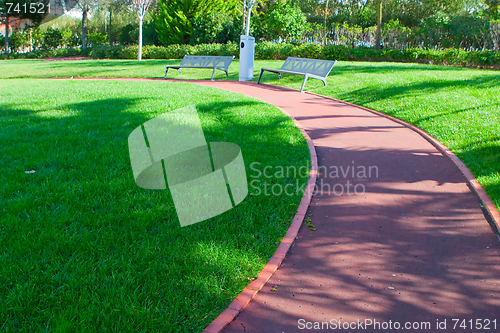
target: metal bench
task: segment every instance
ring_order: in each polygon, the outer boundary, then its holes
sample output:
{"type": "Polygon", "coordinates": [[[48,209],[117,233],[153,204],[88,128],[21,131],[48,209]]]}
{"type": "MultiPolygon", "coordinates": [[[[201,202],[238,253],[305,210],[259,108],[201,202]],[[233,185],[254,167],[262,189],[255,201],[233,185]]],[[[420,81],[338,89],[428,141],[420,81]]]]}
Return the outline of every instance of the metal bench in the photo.
{"type": "Polygon", "coordinates": [[[290,74],[303,75],[304,78],[300,92],[302,93],[306,82],[309,77],[317,79],[323,81],[324,85],[327,86],[326,78],[329,74],[334,65],[335,65],[336,61],[312,59],[304,58],[288,57],[283,65],[278,69],[261,68],[261,72],[258,81],[259,84],[264,71],[268,71],[272,72],[277,73],[281,80],[281,73],[286,73],[290,74]]]}
{"type": "Polygon", "coordinates": [[[213,72],[212,74],[211,81],[214,81],[214,76],[216,69],[223,70],[228,77],[228,69],[231,63],[235,56],[199,56],[185,55],[180,65],[167,65],[164,79],[168,78],[167,77],[168,69],[171,68],[178,69],[181,74],[181,68],[213,68],[213,72]]]}

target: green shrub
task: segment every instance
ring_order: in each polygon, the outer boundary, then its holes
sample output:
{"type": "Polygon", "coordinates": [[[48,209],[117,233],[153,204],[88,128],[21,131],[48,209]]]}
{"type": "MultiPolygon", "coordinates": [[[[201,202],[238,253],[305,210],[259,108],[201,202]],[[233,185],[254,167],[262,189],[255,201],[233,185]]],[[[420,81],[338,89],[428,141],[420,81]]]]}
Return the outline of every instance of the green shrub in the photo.
{"type": "Polygon", "coordinates": [[[168,52],[167,48],[159,46],[152,45],[148,45],[143,47],[143,58],[148,59],[168,59],[168,52]]]}
{"type": "Polygon", "coordinates": [[[401,50],[397,49],[383,49],[381,53],[381,59],[387,61],[398,61],[404,60],[403,57],[401,50]]]}
{"type": "Polygon", "coordinates": [[[365,47],[358,47],[351,50],[351,59],[356,60],[375,61],[380,59],[382,55],[382,51],[378,51],[373,48],[365,47]]]}
{"type": "MultiPolygon", "coordinates": [[[[433,49],[413,48],[401,50],[397,49],[383,49],[378,51],[373,48],[363,47],[351,48],[341,45],[332,45],[322,46],[309,43],[305,43],[297,46],[292,44],[265,42],[255,44],[255,58],[262,60],[284,60],[290,56],[306,58],[347,61],[345,60],[364,61],[380,61],[415,62],[448,65],[476,67],[489,67],[500,68],[500,51],[466,51],[462,49],[449,49],[441,50],[433,49]]],[[[58,57],[67,57],[79,55],[99,59],[137,59],[138,51],[138,45],[126,46],[114,46],[107,44],[84,49],[76,48],[61,48],[50,50],[38,50],[33,52],[3,55],[1,59],[37,58],[58,57]]],[[[228,43],[226,44],[201,44],[193,46],[184,44],[174,44],[166,47],[151,45],[143,46],[143,59],[181,59],[186,55],[239,56],[239,43],[228,43]]]]}
{"type": "Polygon", "coordinates": [[[98,45],[91,48],[90,49],[90,53],[89,51],[88,56],[94,59],[116,59],[120,58],[120,52],[122,47],[118,46],[104,45],[98,45]]]}
{"type": "Polygon", "coordinates": [[[196,55],[196,50],[194,46],[183,44],[172,44],[174,45],[169,45],[167,48],[167,54],[169,59],[179,59],[183,58],[185,54],[192,55],[196,55]]]}
{"type": "Polygon", "coordinates": [[[222,44],[220,47],[220,51],[219,51],[221,56],[233,56],[238,57],[239,55],[239,43],[233,43],[229,42],[226,44],[222,44]]]}
{"type": "Polygon", "coordinates": [[[298,55],[299,57],[306,58],[317,59],[321,59],[322,51],[322,46],[312,43],[304,43],[297,47],[298,55]]]}
{"type": "Polygon", "coordinates": [[[60,46],[62,45],[63,41],[62,33],[56,28],[48,27],[43,36],[42,48],[47,49],[52,49],[52,50],[56,49],[60,46]]]}
{"type": "MultiPolygon", "coordinates": [[[[138,55],[138,46],[136,45],[134,46],[128,46],[120,50],[119,53],[118,57],[121,59],[137,59],[138,55]]],[[[143,54],[144,59],[146,55],[147,54],[143,54]]]]}
{"type": "Polygon", "coordinates": [[[418,50],[420,49],[403,49],[405,50],[400,50],[401,53],[400,54],[403,61],[408,62],[415,62],[418,56],[418,50]]]}
{"type": "Polygon", "coordinates": [[[195,46],[195,55],[212,56],[219,56],[219,54],[220,44],[200,44],[195,46]]]}
{"type": "Polygon", "coordinates": [[[101,44],[105,44],[107,41],[108,40],[107,35],[106,33],[98,32],[99,31],[94,31],[88,35],[88,40],[91,45],[94,46],[101,44]]]}
{"type": "Polygon", "coordinates": [[[294,57],[301,57],[300,51],[298,46],[291,44],[277,44],[279,45],[278,50],[279,48],[279,59],[285,60],[287,58],[291,56],[294,57]]]}
{"type": "Polygon", "coordinates": [[[80,48],[72,47],[70,48],[65,49],[66,51],[66,56],[79,56],[81,52],[80,48]]]}
{"type": "Polygon", "coordinates": [[[21,50],[29,46],[30,45],[29,40],[29,33],[25,32],[15,32],[10,35],[9,40],[9,46],[12,52],[16,52],[21,50]]]}
{"type": "Polygon", "coordinates": [[[330,44],[325,46],[322,49],[321,58],[328,60],[332,60],[343,61],[348,60],[351,58],[350,54],[350,50],[347,46],[330,44]]]}
{"type": "Polygon", "coordinates": [[[255,46],[255,58],[265,60],[263,59],[274,60],[281,59],[280,52],[279,53],[280,44],[264,41],[266,42],[257,43],[255,46]]]}

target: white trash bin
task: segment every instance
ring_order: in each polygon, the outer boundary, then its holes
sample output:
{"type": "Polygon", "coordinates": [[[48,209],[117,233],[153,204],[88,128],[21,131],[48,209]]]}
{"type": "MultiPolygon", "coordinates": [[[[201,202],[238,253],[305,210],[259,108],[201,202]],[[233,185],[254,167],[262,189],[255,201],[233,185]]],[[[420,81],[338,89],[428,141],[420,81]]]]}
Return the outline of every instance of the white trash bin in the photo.
{"type": "Polygon", "coordinates": [[[244,81],[251,80],[253,77],[254,53],[255,53],[255,38],[250,36],[244,35],[240,35],[240,51],[239,74],[239,81],[244,81]]]}

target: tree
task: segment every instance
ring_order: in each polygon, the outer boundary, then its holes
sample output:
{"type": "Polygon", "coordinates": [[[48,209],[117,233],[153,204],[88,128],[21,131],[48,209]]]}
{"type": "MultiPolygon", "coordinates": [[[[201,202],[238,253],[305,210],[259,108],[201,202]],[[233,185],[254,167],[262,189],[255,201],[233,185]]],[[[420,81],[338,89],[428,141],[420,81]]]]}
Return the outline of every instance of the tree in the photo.
{"type": "Polygon", "coordinates": [[[242,10],[243,14],[242,19],[242,34],[247,35],[249,35],[250,27],[250,21],[252,8],[257,0],[244,0],[242,10]]]}
{"type": "Polygon", "coordinates": [[[324,23],[323,28],[324,32],[323,39],[323,45],[326,45],[327,26],[327,22],[328,8],[329,0],[326,0],[325,6],[324,17],[324,23]]]}
{"type": "Polygon", "coordinates": [[[2,22],[5,23],[6,28],[5,45],[5,53],[9,53],[9,25],[12,18],[25,19],[30,20],[32,26],[38,27],[42,22],[49,14],[49,10],[36,10],[33,12],[30,8],[30,4],[39,3],[43,5],[43,7],[35,7],[38,8],[46,8],[49,3],[49,0],[40,0],[36,1],[22,0],[0,0],[0,17],[2,22]]]}
{"type": "Polygon", "coordinates": [[[197,7],[197,0],[159,0],[158,4],[159,8],[159,12],[155,19],[157,30],[160,35],[160,41],[165,44],[187,44],[193,31],[192,22],[197,19],[198,14],[197,7]]]}
{"type": "Polygon", "coordinates": [[[268,17],[268,28],[272,37],[278,37],[286,41],[298,40],[306,30],[308,26],[307,23],[307,19],[298,6],[295,6],[288,3],[284,3],[280,2],[273,8],[268,17]]]}
{"type": "Polygon", "coordinates": [[[138,61],[142,60],[142,35],[143,21],[144,17],[148,10],[150,5],[152,2],[152,0],[132,0],[135,8],[138,14],[139,22],[139,33],[138,54],[138,61]]]}
{"type": "Polygon", "coordinates": [[[5,48],[5,53],[8,54],[9,52],[9,26],[10,22],[9,17],[10,15],[7,14],[7,7],[4,0],[0,0],[0,10],[1,18],[0,22],[5,24],[5,36],[4,40],[5,48]]]}
{"type": "Polygon", "coordinates": [[[229,41],[238,41],[240,34],[240,24],[239,20],[235,20],[230,16],[215,12],[201,16],[199,16],[193,23],[193,34],[191,39],[193,44],[212,43],[226,43],[229,41]]]}
{"type": "Polygon", "coordinates": [[[237,13],[237,6],[240,0],[158,0],[158,10],[154,17],[155,22],[160,41],[164,44],[186,44],[190,41],[193,34],[193,22],[197,20],[200,16],[216,13],[235,16],[237,13]]]}
{"type": "Polygon", "coordinates": [[[475,1],[465,0],[384,0],[384,20],[399,20],[404,26],[413,27],[419,26],[421,21],[438,13],[441,13],[449,15],[458,13],[465,10],[475,1]]]}
{"type": "Polygon", "coordinates": [[[88,15],[91,11],[97,7],[97,3],[96,0],[77,0],[77,6],[82,12],[82,49],[85,49],[87,45],[87,25],[88,15]]]}
{"type": "Polygon", "coordinates": [[[383,0],[379,0],[378,6],[379,8],[378,13],[377,26],[376,45],[376,50],[380,50],[381,46],[381,31],[382,27],[383,11],[383,0]]]}
{"type": "Polygon", "coordinates": [[[10,45],[9,45],[11,49],[15,52],[20,49],[27,48],[30,44],[30,37],[29,32],[14,32],[10,37],[9,41],[10,45]]]}
{"type": "Polygon", "coordinates": [[[103,13],[104,25],[104,29],[107,33],[109,43],[111,44],[115,41],[113,34],[113,25],[114,21],[113,19],[114,15],[121,13],[126,9],[128,9],[132,6],[131,0],[98,0],[98,10],[103,13]]]}
{"type": "Polygon", "coordinates": [[[500,17],[500,0],[485,0],[485,3],[487,7],[486,12],[487,16],[492,20],[498,20],[500,17]]]}

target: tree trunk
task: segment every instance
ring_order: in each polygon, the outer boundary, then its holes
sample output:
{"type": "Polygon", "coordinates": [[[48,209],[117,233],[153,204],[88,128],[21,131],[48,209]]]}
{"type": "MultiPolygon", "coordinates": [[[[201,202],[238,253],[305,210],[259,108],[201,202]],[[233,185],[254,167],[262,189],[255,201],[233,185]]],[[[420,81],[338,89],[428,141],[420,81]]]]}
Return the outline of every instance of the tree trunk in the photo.
{"type": "Polygon", "coordinates": [[[246,18],[246,27],[245,25],[246,31],[245,35],[249,36],[250,30],[250,24],[251,16],[252,4],[253,6],[252,0],[249,0],[248,10],[246,18]]]}
{"type": "Polygon", "coordinates": [[[9,54],[9,18],[7,14],[5,24],[5,53],[8,54],[9,54]]]}
{"type": "Polygon", "coordinates": [[[379,12],[377,26],[376,45],[376,50],[380,50],[381,46],[381,37],[382,19],[382,14],[383,2],[384,1],[380,0],[379,7],[379,12]]]}
{"type": "Polygon", "coordinates": [[[138,55],[138,59],[139,61],[142,60],[142,32],[143,18],[141,17],[139,17],[139,38],[138,55]]]}
{"type": "Polygon", "coordinates": [[[326,3],[324,17],[324,32],[323,41],[323,45],[326,45],[326,41],[327,27],[326,28],[327,22],[328,6],[329,0],[326,0],[326,3]]]}
{"type": "Polygon", "coordinates": [[[245,33],[246,27],[245,28],[246,20],[246,6],[247,0],[244,0],[242,9],[243,7],[242,13],[243,11],[242,18],[242,30],[241,34],[243,35],[245,33]]]}
{"type": "Polygon", "coordinates": [[[108,33],[108,37],[110,45],[114,44],[113,43],[112,28],[112,10],[110,7],[109,18],[108,33]]]}
{"type": "Polygon", "coordinates": [[[86,26],[87,22],[88,10],[86,7],[83,11],[82,20],[82,49],[86,49],[86,43],[87,35],[86,26]]]}

